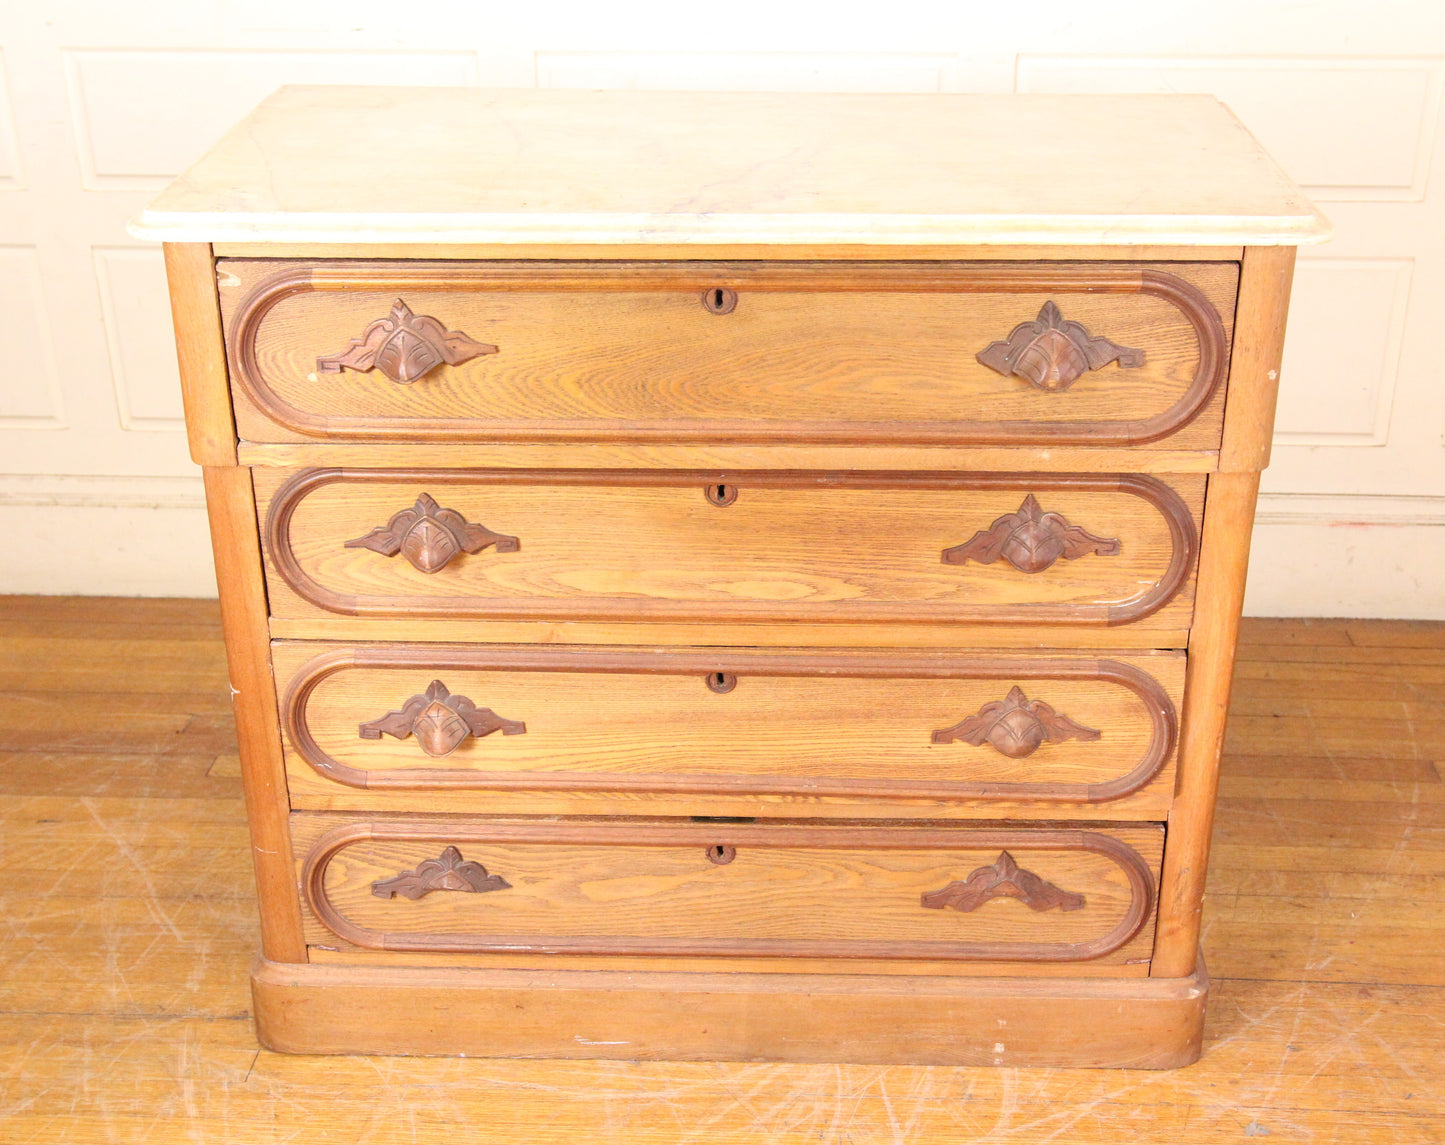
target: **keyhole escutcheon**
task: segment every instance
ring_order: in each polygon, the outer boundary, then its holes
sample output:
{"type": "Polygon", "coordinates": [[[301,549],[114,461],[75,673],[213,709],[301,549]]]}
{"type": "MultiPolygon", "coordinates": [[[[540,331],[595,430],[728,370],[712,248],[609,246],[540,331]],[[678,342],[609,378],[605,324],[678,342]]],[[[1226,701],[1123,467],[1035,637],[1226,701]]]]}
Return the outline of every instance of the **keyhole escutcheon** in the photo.
{"type": "Polygon", "coordinates": [[[737,676],[732,673],[718,671],[708,673],[705,678],[708,688],[714,692],[720,694],[730,692],[737,686],[737,676]]]}
{"type": "Polygon", "coordinates": [[[739,489],[734,485],[719,483],[708,485],[705,490],[708,501],[716,506],[723,507],[730,505],[737,499],[739,489]]]}
{"type": "Polygon", "coordinates": [[[707,848],[705,853],[709,861],[716,865],[725,865],[730,863],[736,858],[736,848],[730,845],[716,844],[707,848]]]}
{"type": "Polygon", "coordinates": [[[738,297],[736,292],[730,289],[721,287],[710,287],[703,291],[701,298],[704,308],[715,315],[725,315],[730,313],[737,307],[738,297]]]}

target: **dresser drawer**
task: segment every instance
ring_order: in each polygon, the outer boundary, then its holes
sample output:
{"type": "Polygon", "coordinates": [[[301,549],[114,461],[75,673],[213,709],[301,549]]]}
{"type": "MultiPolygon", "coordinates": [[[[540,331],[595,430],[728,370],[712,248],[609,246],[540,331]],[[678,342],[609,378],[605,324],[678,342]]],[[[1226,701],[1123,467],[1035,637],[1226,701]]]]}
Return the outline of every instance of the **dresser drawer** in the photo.
{"type": "Polygon", "coordinates": [[[1038,474],[913,475],[484,471],[256,470],[256,484],[269,561],[272,613],[278,617],[351,616],[540,619],[863,622],[1183,626],[1188,623],[1204,478],[1038,474]]]}
{"type": "Polygon", "coordinates": [[[1184,672],[1183,653],[1139,654],[1103,659],[1065,653],[1024,655],[776,653],[718,649],[572,649],[483,646],[344,646],[277,642],[273,651],[293,805],[338,809],[385,805],[393,810],[478,811],[499,791],[574,791],[687,795],[902,798],[973,802],[981,817],[1032,805],[1032,813],[1162,818],[1169,808],[1184,672]]]}
{"type": "Polygon", "coordinates": [[[895,959],[996,962],[1119,962],[1148,951],[1163,830],[1157,826],[1097,828],[875,828],[729,823],[607,823],[400,819],[336,823],[327,816],[292,816],[311,943],[397,952],[701,956],[746,958],[895,959]]]}
{"type": "Polygon", "coordinates": [[[947,263],[905,264],[340,262],[318,263],[226,259],[218,265],[239,432],[246,440],[537,441],[1098,444],[1133,445],[1167,440],[1170,448],[1217,449],[1238,269],[1236,263],[947,263]]]}

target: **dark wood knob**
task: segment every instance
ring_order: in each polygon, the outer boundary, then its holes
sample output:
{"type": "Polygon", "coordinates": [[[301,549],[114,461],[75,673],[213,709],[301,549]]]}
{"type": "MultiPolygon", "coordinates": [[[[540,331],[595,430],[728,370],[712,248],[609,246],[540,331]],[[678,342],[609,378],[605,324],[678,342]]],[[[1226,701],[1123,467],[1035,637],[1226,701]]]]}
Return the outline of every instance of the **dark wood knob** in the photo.
{"type": "Polygon", "coordinates": [[[992,899],[1003,897],[1016,898],[1036,912],[1056,908],[1066,912],[1081,909],[1086,903],[1083,895],[1064,891],[1033,873],[1019,868],[1010,854],[1004,850],[993,864],[975,869],[966,880],[955,881],[936,891],[923,893],[920,904],[927,909],[953,909],[966,912],[973,911],[992,899]]]}
{"type": "Polygon", "coordinates": [[[1005,376],[1018,376],[1044,391],[1066,390],[1083,374],[1117,360],[1121,367],[1136,368],[1145,365],[1144,351],[1117,345],[1106,337],[1092,337],[1080,323],[1064,320],[1058,306],[1051,300],[1044,304],[1036,320],[1018,324],[1006,340],[994,342],[976,355],[979,362],[1005,376]]]}
{"type": "Polygon", "coordinates": [[[511,884],[499,875],[490,874],[482,864],[463,859],[457,846],[447,846],[438,859],[423,860],[415,870],[403,872],[393,877],[372,882],[372,894],[381,898],[391,898],[399,895],[412,900],[417,900],[434,891],[442,890],[469,893],[483,893],[510,888],[511,884]]]}
{"type": "Polygon", "coordinates": [[[1043,511],[1036,498],[1030,493],[1018,511],[996,519],[988,529],[979,531],[969,541],[942,551],[942,562],[948,564],[963,564],[972,561],[988,565],[1002,558],[1019,571],[1038,574],[1050,567],[1060,558],[1072,560],[1094,553],[1103,556],[1117,555],[1120,550],[1120,540],[1097,537],[1068,522],[1061,514],[1043,511]]]}
{"type": "Polygon", "coordinates": [[[481,738],[499,730],[504,735],[524,734],[527,728],[523,722],[504,719],[490,709],[478,708],[468,697],[450,694],[443,681],[434,680],[424,693],[412,696],[401,709],[358,726],[360,738],[376,740],[385,734],[401,739],[414,735],[428,756],[440,757],[450,754],[469,736],[481,738]]]}
{"type": "Polygon", "coordinates": [[[344,542],[347,548],[366,548],[389,557],[401,553],[415,568],[425,573],[436,573],[461,553],[473,554],[493,545],[499,553],[519,551],[520,543],[517,537],[498,534],[479,524],[469,523],[460,512],[440,506],[429,494],[423,493],[411,508],[402,510],[391,517],[386,527],[378,527],[366,536],[344,542]]]}
{"type": "Polygon", "coordinates": [[[374,322],[340,354],[317,358],[317,370],[321,373],[338,373],[345,369],[366,373],[376,368],[395,383],[410,384],[443,364],[458,365],[480,356],[500,352],[496,345],[479,343],[460,331],[449,330],[435,317],[415,315],[403,300],[397,298],[389,315],[374,322]]]}
{"type": "Polygon", "coordinates": [[[1070,739],[1093,741],[1101,738],[1102,732],[1079,724],[1040,700],[1028,700],[1020,687],[1013,686],[1005,699],[986,704],[975,714],[948,728],[934,731],[931,738],[933,743],[942,744],[961,741],[978,747],[987,742],[1002,754],[1011,758],[1025,758],[1046,742],[1058,742],[1070,739]]]}

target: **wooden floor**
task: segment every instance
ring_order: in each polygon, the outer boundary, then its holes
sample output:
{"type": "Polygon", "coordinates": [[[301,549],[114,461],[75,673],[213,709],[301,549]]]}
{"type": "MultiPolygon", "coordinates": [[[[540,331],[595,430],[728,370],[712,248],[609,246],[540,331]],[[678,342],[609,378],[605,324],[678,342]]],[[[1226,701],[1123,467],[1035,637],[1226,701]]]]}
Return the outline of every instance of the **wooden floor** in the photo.
{"type": "Polygon", "coordinates": [[[1202,1062],[1178,1073],[728,1064],[646,1064],[383,1058],[293,1058],[257,1050],[248,1021],[247,972],[257,941],[236,754],[214,602],[0,597],[0,892],[6,929],[0,948],[0,1143],[340,1143],[726,1143],[1165,1142],[1193,1145],[1216,1141],[1445,1142],[1445,624],[1258,620],[1245,623],[1207,909],[1206,951],[1215,986],[1202,1062]]]}

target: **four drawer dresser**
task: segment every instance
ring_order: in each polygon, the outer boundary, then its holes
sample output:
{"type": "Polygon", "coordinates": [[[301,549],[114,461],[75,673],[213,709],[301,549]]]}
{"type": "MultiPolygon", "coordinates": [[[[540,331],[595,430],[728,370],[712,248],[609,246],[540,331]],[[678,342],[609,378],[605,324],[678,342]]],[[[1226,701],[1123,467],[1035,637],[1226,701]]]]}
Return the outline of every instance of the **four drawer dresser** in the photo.
{"type": "Polygon", "coordinates": [[[259,892],[262,952],[252,977],[259,1039],[283,1051],[1169,1067],[1197,1057],[1208,984],[1197,946],[1213,801],[1259,471],[1266,465],[1295,245],[1324,239],[1327,225],[1225,108],[1209,97],[909,96],[515,91],[283,88],[151,204],[133,230],[165,243],[191,447],[205,474],[259,892]]]}

